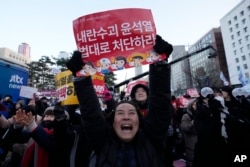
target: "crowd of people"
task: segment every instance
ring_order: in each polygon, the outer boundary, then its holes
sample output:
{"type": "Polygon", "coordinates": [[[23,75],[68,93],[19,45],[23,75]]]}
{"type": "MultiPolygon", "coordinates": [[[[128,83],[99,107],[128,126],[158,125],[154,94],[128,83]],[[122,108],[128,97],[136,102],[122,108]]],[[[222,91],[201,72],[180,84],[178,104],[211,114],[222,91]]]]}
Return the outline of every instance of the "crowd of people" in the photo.
{"type": "Polygon", "coordinates": [[[194,98],[188,97],[189,101],[186,108],[173,106],[176,99],[171,93],[170,79],[170,66],[167,60],[173,49],[172,45],[157,35],[154,47],[155,53],[164,54],[168,57],[164,60],[155,62],[149,65],[149,85],[138,84],[134,86],[131,91],[129,100],[120,99],[115,101],[110,91],[104,91],[104,100],[106,108],[101,107],[100,101],[97,96],[90,76],[77,77],[76,73],[85,65],[81,58],[81,52],[76,50],[66,65],[74,76],[74,87],[79,103],[78,105],[63,105],[59,102],[49,105],[45,98],[39,98],[35,95],[28,103],[21,99],[14,103],[9,95],[1,100],[0,124],[1,134],[0,152],[1,166],[10,167],[105,167],[173,167],[175,159],[182,158],[186,163],[186,167],[232,166],[234,159],[236,155],[249,155],[250,145],[250,101],[242,92],[240,88],[232,89],[229,85],[218,89],[207,87],[202,88],[199,97],[194,98]],[[79,108],[80,112],[76,112],[79,108]]]}
{"type": "Polygon", "coordinates": [[[180,124],[180,128],[183,135],[186,159],[186,167],[204,167],[215,166],[221,164],[224,166],[245,166],[249,165],[249,161],[242,162],[236,161],[237,155],[249,155],[250,147],[249,140],[250,142],[250,100],[243,88],[233,88],[230,86],[224,86],[220,88],[215,88],[205,87],[201,89],[199,98],[193,98],[189,101],[186,112],[183,115],[180,124]]]}

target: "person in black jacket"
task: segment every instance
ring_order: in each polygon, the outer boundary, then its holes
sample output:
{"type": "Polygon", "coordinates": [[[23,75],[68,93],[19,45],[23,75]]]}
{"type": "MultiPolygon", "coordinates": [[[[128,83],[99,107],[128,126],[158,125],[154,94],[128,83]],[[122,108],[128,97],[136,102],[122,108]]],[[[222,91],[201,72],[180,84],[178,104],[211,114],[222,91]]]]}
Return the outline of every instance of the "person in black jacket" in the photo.
{"type": "MultiPolygon", "coordinates": [[[[42,119],[40,123],[36,122],[35,119],[34,113],[36,113],[34,106],[26,106],[25,108],[19,109],[14,117],[14,124],[10,129],[8,141],[14,143],[26,144],[26,148],[18,162],[22,167],[31,166],[52,167],[56,166],[65,167],[74,166],[74,164],[72,165],[72,161],[70,158],[70,154],[72,153],[75,136],[74,130],[68,123],[68,114],[65,110],[64,107],[57,103],[54,107],[48,107],[43,114],[42,119]]],[[[11,161],[10,166],[17,166],[16,161],[11,161]]]]}
{"type": "MultiPolygon", "coordinates": [[[[171,103],[170,78],[170,67],[166,60],[149,65],[149,108],[147,116],[143,118],[136,104],[131,101],[121,101],[115,106],[112,119],[113,124],[108,123],[103,114],[100,107],[97,96],[94,89],[91,77],[87,76],[81,77],[76,77],[74,80],[74,87],[80,105],[80,109],[83,123],[82,125],[88,139],[88,143],[92,145],[96,156],[96,167],[107,167],[111,166],[120,167],[124,166],[129,167],[150,167],[154,166],[161,167],[166,167],[164,148],[166,137],[166,127],[168,126],[171,115],[172,106],[171,103]]],[[[157,36],[154,48],[157,53],[161,54],[165,53],[168,57],[172,50],[172,45],[163,40],[160,36],[157,36]]],[[[81,54],[79,51],[75,51],[71,59],[66,65],[72,72],[74,76],[78,70],[82,67],[81,54]]]]}
{"type": "Polygon", "coordinates": [[[132,89],[130,95],[131,99],[137,104],[143,116],[146,116],[148,107],[148,100],[149,90],[147,86],[143,84],[136,84],[132,89]]]}
{"type": "Polygon", "coordinates": [[[224,108],[221,102],[215,98],[213,90],[209,87],[203,87],[200,92],[200,97],[197,98],[196,107],[196,111],[194,117],[194,126],[197,133],[197,141],[195,147],[193,166],[196,167],[208,167],[220,165],[225,166],[229,166],[228,152],[227,149],[227,135],[226,131],[223,127],[224,118],[222,116],[223,110],[224,108]]]}

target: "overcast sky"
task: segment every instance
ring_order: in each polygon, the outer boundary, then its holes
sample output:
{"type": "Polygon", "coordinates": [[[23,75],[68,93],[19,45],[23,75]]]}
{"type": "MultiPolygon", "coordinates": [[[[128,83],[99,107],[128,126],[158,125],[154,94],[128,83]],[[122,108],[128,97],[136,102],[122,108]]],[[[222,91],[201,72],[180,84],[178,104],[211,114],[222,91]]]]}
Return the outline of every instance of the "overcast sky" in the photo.
{"type": "Polygon", "coordinates": [[[197,41],[206,33],[212,29],[220,26],[220,19],[224,16],[242,0],[170,0],[97,0],[22,0],[2,0],[0,4],[1,9],[0,20],[0,47],[6,47],[12,50],[17,51],[19,44],[23,42],[28,43],[31,48],[31,56],[32,60],[37,60],[44,55],[48,56],[52,55],[56,57],[60,51],[73,52],[76,48],[76,46],[73,34],[72,21],[79,17],[89,14],[109,10],[123,8],[144,8],[153,10],[152,11],[158,35],[160,35],[166,40],[174,45],[191,45],[197,41]]]}

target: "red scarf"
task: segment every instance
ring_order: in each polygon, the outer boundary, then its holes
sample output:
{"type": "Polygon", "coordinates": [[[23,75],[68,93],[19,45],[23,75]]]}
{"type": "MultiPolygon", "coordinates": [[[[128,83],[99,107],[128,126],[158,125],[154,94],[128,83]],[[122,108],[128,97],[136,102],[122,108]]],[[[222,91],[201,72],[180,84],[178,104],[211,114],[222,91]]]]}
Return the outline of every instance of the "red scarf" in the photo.
{"type": "MultiPolygon", "coordinates": [[[[48,154],[46,150],[45,150],[35,142],[33,142],[25,151],[23,157],[21,166],[24,167],[29,167],[31,163],[34,163],[35,164],[31,166],[38,167],[48,167],[48,154]],[[32,158],[34,157],[34,161],[32,162],[32,158]]],[[[54,129],[49,130],[46,128],[44,128],[47,134],[52,135],[54,131],[52,130],[54,129]]]]}

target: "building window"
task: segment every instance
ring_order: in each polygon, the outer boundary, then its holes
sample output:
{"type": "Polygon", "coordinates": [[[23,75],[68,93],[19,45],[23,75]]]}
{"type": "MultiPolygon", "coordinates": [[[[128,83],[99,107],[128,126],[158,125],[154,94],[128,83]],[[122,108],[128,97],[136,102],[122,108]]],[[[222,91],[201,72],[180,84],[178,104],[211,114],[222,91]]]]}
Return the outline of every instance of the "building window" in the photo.
{"type": "Polygon", "coordinates": [[[233,41],[232,46],[235,47],[235,42],[234,43],[233,41]]]}
{"type": "Polygon", "coordinates": [[[239,28],[238,22],[236,25],[235,23],[235,27],[238,28],[239,28]]]}
{"type": "Polygon", "coordinates": [[[238,63],[239,63],[239,59],[237,58],[235,58],[235,62],[238,63]]]}
{"type": "Polygon", "coordinates": [[[242,57],[242,61],[245,61],[246,60],[246,56],[244,54],[242,57]]]}
{"type": "Polygon", "coordinates": [[[243,65],[244,69],[248,69],[248,68],[247,64],[245,64],[243,65]]]}
{"type": "Polygon", "coordinates": [[[244,16],[244,11],[241,11],[240,14],[242,16],[244,16]]]}
{"type": "Polygon", "coordinates": [[[234,55],[237,55],[237,50],[234,50],[234,55]]]}
{"type": "Polygon", "coordinates": [[[244,27],[243,31],[244,29],[244,32],[247,32],[247,27],[244,27]]]}
{"type": "Polygon", "coordinates": [[[242,39],[240,39],[238,41],[240,45],[242,43],[242,39]]]}
{"type": "Polygon", "coordinates": [[[243,19],[242,20],[242,24],[245,24],[246,20],[245,18],[243,19]]]}
{"type": "Polygon", "coordinates": [[[234,16],[234,21],[237,21],[237,16],[234,16]]]}
{"type": "Polygon", "coordinates": [[[237,66],[237,71],[240,71],[240,66],[237,66]]]}
{"type": "Polygon", "coordinates": [[[231,26],[229,30],[231,33],[233,30],[233,28],[231,26]]]}
{"type": "Polygon", "coordinates": [[[239,32],[238,30],[237,35],[240,36],[240,31],[239,32]]]}
{"type": "Polygon", "coordinates": [[[228,25],[231,25],[231,20],[229,20],[228,23],[228,25]]]}
{"type": "Polygon", "coordinates": [[[231,39],[233,40],[234,39],[234,35],[231,35],[231,39]]]}
{"type": "Polygon", "coordinates": [[[249,73],[247,71],[245,74],[245,77],[249,79],[249,73]]]}
{"type": "Polygon", "coordinates": [[[249,45],[248,43],[247,48],[250,49],[250,44],[249,45]]]}
{"type": "Polygon", "coordinates": [[[246,35],[245,38],[246,41],[249,41],[249,35],[246,35]]]}
{"type": "Polygon", "coordinates": [[[240,50],[241,54],[243,51],[243,47],[241,47],[240,50]]]}
{"type": "Polygon", "coordinates": [[[248,11],[250,11],[250,4],[247,8],[248,11]]]}

